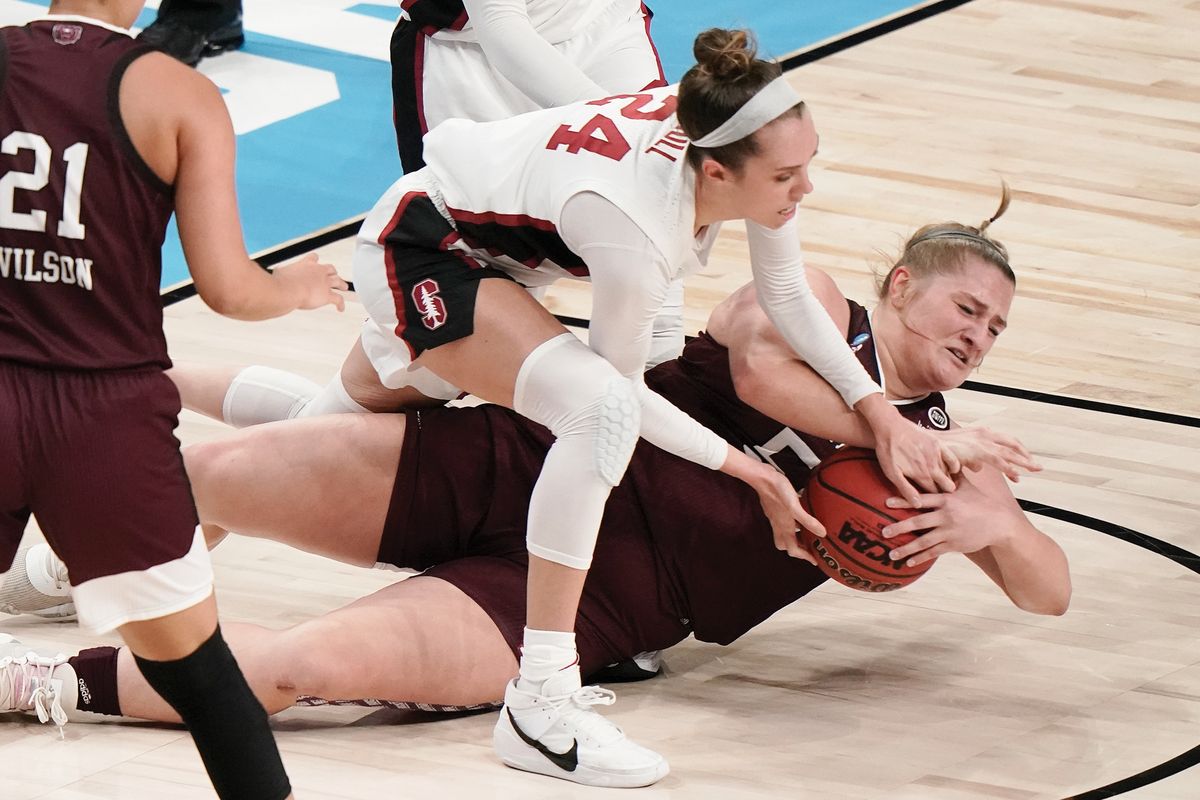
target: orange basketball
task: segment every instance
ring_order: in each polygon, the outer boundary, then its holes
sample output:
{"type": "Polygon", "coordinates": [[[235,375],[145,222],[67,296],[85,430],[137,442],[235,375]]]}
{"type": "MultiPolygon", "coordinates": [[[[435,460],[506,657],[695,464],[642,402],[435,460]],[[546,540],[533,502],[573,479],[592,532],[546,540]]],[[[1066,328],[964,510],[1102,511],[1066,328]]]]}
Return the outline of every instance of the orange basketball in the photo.
{"type": "Polygon", "coordinates": [[[897,589],[916,580],[932,566],[932,560],[913,567],[890,560],[887,553],[910,542],[923,532],[901,534],[885,540],[881,532],[885,526],[920,513],[909,509],[891,509],[886,506],[886,498],[898,496],[898,492],[884,475],[873,451],[857,448],[844,448],[819,464],[813,471],[802,499],[803,507],[826,527],[826,538],[817,537],[805,530],[800,533],[802,541],[828,576],[849,587],[868,592],[883,592],[897,589]]]}

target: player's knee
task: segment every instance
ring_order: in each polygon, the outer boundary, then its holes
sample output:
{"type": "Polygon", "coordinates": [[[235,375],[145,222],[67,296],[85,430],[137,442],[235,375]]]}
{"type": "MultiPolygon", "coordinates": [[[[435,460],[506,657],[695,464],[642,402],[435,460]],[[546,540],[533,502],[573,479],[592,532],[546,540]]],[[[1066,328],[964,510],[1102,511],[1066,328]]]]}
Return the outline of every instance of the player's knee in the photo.
{"type": "Polygon", "coordinates": [[[227,424],[239,428],[275,421],[293,418],[301,414],[310,403],[321,395],[322,389],[318,384],[300,376],[278,369],[261,366],[250,366],[240,371],[231,381],[222,403],[222,417],[227,424]]]}
{"type": "Polygon", "coordinates": [[[237,480],[235,469],[244,452],[244,446],[240,437],[188,444],[181,449],[185,468],[191,488],[203,521],[208,522],[215,521],[207,519],[204,511],[208,504],[207,499],[217,493],[223,481],[237,480]]]}
{"type": "Polygon", "coordinates": [[[546,426],[561,441],[590,442],[595,471],[606,484],[614,487],[620,480],[638,439],[641,419],[639,403],[634,385],[610,364],[569,333],[542,344],[531,353],[520,369],[514,394],[514,409],[523,415],[546,426]]]}

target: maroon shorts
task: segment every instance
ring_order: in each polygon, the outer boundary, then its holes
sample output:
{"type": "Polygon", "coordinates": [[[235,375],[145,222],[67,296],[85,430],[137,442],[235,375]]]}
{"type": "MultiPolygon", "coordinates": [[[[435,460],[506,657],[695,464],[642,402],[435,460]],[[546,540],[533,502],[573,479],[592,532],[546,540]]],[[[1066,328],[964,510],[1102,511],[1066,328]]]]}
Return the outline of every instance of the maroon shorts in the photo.
{"type": "Polygon", "coordinates": [[[207,564],[206,556],[182,574],[170,571],[195,549],[198,517],[174,432],[181,403],[175,387],[161,370],[99,371],[46,370],[0,361],[0,440],[5,444],[0,466],[0,566],[9,567],[31,513],[36,516],[45,537],[67,566],[75,587],[110,585],[119,596],[101,604],[89,621],[79,597],[81,620],[90,627],[106,627],[179,609],[196,600],[207,564]],[[164,583],[123,576],[165,566],[154,574],[168,578],[164,583]]]}
{"type": "MultiPolygon", "coordinates": [[[[552,438],[545,429],[495,405],[474,408],[409,412],[400,462],[378,556],[380,563],[425,570],[425,574],[446,580],[467,594],[488,613],[517,656],[525,625],[527,569],[526,530],[529,498],[552,438]]],[[[663,649],[683,640],[691,631],[665,590],[665,581],[634,492],[622,486],[609,499],[575,625],[583,675],[644,651],[663,649]]]]}

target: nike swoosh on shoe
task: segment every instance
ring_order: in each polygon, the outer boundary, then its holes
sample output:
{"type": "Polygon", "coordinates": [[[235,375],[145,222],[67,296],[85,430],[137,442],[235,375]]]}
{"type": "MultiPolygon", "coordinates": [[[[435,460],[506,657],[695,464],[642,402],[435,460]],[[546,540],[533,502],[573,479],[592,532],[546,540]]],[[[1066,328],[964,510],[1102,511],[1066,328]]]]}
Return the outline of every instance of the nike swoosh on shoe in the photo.
{"type": "Polygon", "coordinates": [[[567,772],[574,772],[578,765],[578,739],[573,739],[571,748],[564,753],[556,753],[545,746],[542,742],[528,736],[518,725],[510,710],[506,708],[505,710],[512,726],[518,736],[523,742],[532,747],[561,769],[567,772]]]}

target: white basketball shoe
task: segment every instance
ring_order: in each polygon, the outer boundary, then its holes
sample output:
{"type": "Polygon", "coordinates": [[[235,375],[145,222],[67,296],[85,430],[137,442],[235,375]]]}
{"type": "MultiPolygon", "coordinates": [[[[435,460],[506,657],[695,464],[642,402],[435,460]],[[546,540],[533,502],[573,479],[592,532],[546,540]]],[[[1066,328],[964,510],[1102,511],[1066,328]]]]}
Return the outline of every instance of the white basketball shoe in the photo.
{"type": "Polygon", "coordinates": [[[60,735],[69,718],[62,705],[65,695],[70,694],[74,698],[73,670],[67,666],[59,672],[67,663],[66,655],[45,656],[37,654],[7,634],[0,634],[0,713],[17,712],[35,714],[41,723],[52,722],[59,728],[60,735]]]}
{"type": "Polygon", "coordinates": [[[631,788],[654,784],[669,773],[669,765],[662,756],[629,740],[621,729],[592,709],[597,705],[611,705],[615,700],[614,692],[594,686],[581,687],[579,672],[577,666],[557,673],[545,682],[539,694],[517,689],[516,680],[509,682],[493,738],[495,750],[505,764],[514,768],[593,786],[631,788]]]}
{"type": "Polygon", "coordinates": [[[76,614],[75,606],[70,597],[70,585],[66,566],[54,553],[47,543],[39,541],[24,544],[18,551],[10,569],[0,586],[0,612],[13,615],[30,614],[45,618],[73,618],[76,614]]]}

